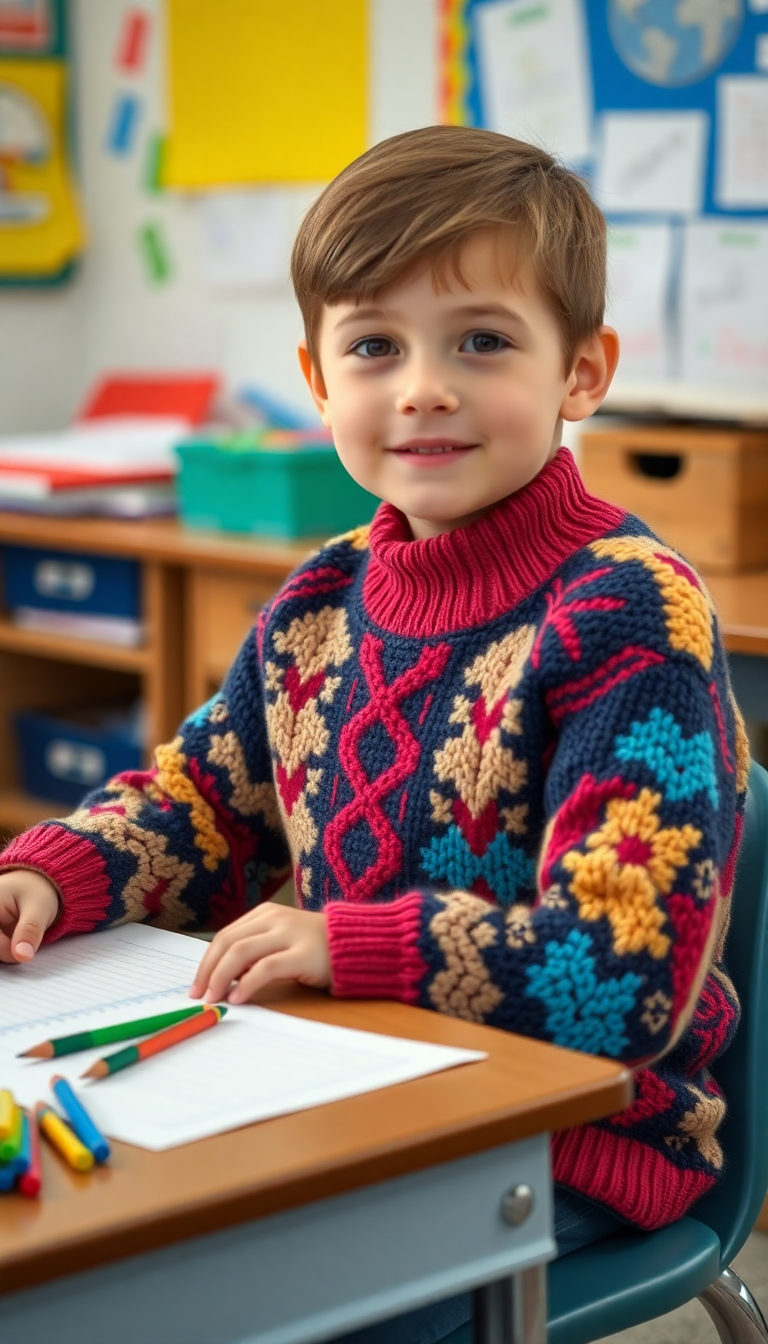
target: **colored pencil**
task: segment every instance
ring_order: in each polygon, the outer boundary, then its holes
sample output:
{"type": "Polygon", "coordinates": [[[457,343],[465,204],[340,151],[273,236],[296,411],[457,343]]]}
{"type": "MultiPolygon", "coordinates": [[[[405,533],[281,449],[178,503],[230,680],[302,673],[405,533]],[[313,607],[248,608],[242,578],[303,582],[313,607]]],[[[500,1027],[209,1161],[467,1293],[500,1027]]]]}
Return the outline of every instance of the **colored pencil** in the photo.
{"type": "Polygon", "coordinates": [[[153,1033],[171,1026],[203,1011],[204,1005],[198,1005],[132,1021],[99,1028],[41,1042],[16,1056],[48,1059],[153,1033]]]}
{"type": "Polygon", "coordinates": [[[0,1141],[7,1139],[14,1130],[16,1107],[13,1095],[11,1091],[7,1089],[0,1089],[0,1141]]]}
{"type": "Polygon", "coordinates": [[[29,1138],[29,1156],[30,1160],[28,1170],[20,1176],[17,1183],[18,1190],[26,1197],[30,1198],[39,1196],[42,1185],[42,1177],[40,1144],[38,1127],[33,1117],[25,1112],[26,1125],[29,1138]]]}
{"type": "Polygon", "coordinates": [[[18,1153],[21,1147],[23,1135],[22,1112],[14,1103],[14,1113],[11,1132],[0,1143],[0,1162],[9,1163],[18,1153]]]}
{"type": "Polygon", "coordinates": [[[111,1054],[97,1061],[81,1076],[88,1079],[99,1080],[152,1056],[176,1044],[186,1040],[218,1024],[228,1010],[225,1006],[204,1006],[204,1011],[196,1017],[192,1017],[137,1044],[111,1054]]]}
{"type": "Polygon", "coordinates": [[[94,1155],[64,1122],[55,1111],[44,1103],[38,1103],[35,1108],[37,1123],[45,1136],[72,1167],[81,1172],[89,1170],[94,1165],[94,1155]]]}
{"type": "Polygon", "coordinates": [[[99,1130],[80,1099],[77,1097],[68,1081],[63,1077],[56,1075],[51,1080],[51,1087],[65,1113],[72,1128],[83,1144],[91,1150],[97,1163],[106,1162],[110,1154],[109,1142],[99,1130]]]}

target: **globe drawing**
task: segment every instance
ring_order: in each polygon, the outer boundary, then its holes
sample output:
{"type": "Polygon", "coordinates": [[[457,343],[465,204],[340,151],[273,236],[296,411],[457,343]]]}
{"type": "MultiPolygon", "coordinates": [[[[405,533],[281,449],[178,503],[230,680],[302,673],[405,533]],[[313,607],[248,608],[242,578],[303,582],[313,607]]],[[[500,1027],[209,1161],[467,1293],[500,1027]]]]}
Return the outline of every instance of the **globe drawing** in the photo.
{"type": "Polygon", "coordinates": [[[609,31],[617,54],[630,71],[647,82],[668,87],[690,84],[703,78],[720,65],[737,38],[743,19],[743,0],[609,0],[609,31]]]}

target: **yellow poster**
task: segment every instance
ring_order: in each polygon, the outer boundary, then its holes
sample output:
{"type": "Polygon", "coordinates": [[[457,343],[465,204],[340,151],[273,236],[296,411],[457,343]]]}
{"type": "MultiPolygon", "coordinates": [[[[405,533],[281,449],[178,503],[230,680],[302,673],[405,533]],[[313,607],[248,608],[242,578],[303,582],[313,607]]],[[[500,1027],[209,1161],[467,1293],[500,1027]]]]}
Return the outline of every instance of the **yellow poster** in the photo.
{"type": "Polygon", "coordinates": [[[170,132],[164,169],[165,185],[192,188],[251,183],[326,182],[368,147],[368,0],[206,0],[166,0],[170,132]]]}
{"type": "Polygon", "coordinates": [[[65,103],[67,71],[63,62],[55,59],[0,59],[0,279],[11,280],[56,278],[79,253],[83,244],[83,230],[79,206],[68,168],[65,139],[65,103]]]}

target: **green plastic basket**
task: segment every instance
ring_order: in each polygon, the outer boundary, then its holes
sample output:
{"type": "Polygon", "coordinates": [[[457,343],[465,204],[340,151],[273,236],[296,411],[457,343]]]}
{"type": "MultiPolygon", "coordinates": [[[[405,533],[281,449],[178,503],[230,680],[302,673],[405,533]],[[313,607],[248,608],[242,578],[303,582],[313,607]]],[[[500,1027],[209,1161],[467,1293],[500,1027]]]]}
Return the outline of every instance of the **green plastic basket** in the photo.
{"type": "Polygon", "coordinates": [[[332,445],[318,443],[272,448],[264,445],[271,440],[288,436],[265,435],[262,439],[219,441],[200,438],[181,443],[176,449],[181,463],[178,484],[181,517],[191,527],[242,532],[287,539],[330,536],[370,521],[379,501],[356,483],[344,469],[332,445]]]}

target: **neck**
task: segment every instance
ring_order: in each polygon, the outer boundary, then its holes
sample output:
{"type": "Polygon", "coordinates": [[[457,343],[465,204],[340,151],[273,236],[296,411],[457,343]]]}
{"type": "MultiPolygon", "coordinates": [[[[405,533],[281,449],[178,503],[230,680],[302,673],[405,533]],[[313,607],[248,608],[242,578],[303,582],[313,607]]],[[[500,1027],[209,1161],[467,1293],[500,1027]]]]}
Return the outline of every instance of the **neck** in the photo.
{"type": "Polygon", "coordinates": [[[564,447],[525,488],[506,498],[473,522],[440,535],[413,540],[406,517],[389,504],[380,505],[370,530],[371,555],[364,585],[364,602],[369,615],[382,627],[397,634],[420,637],[443,634],[484,624],[507,612],[538,588],[573,552],[619,525],[625,512],[592,496],[586,491],[570,452],[564,447]]]}

